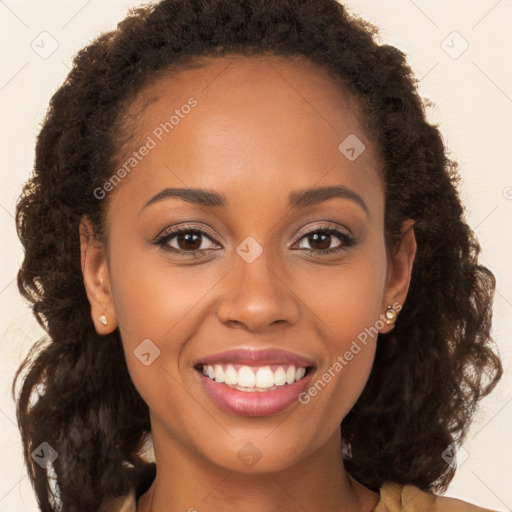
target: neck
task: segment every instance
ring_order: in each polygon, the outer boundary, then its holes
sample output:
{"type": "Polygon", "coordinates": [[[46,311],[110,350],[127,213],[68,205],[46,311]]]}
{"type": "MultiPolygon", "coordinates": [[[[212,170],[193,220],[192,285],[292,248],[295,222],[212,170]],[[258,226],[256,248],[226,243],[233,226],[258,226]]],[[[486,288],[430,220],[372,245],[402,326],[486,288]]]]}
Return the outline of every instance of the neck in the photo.
{"type": "Polygon", "coordinates": [[[139,499],[137,512],[173,512],[177,511],[204,512],[211,510],[222,510],[226,512],[295,512],[299,510],[335,510],[339,512],[366,512],[374,509],[379,496],[355,481],[343,468],[341,437],[339,430],[320,448],[294,465],[278,471],[239,473],[218,466],[175,444],[170,450],[167,441],[160,446],[155,440],[158,436],[153,428],[154,449],[157,466],[157,474],[149,490],[139,499]]]}

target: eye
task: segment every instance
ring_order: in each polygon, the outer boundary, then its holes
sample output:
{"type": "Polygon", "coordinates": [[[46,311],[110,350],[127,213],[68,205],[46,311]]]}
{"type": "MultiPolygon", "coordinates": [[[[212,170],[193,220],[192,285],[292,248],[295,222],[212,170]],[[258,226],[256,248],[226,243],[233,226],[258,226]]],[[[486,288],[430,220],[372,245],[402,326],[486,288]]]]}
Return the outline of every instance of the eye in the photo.
{"type": "Polygon", "coordinates": [[[309,252],[323,254],[321,255],[336,253],[341,251],[355,244],[354,238],[346,232],[329,226],[320,226],[303,235],[300,240],[302,241],[299,248],[309,252]],[[310,250],[302,244],[305,242],[311,246],[310,250]],[[332,247],[332,243],[337,241],[338,239],[338,244],[332,247]]]}
{"type": "MultiPolygon", "coordinates": [[[[155,245],[159,245],[165,250],[183,255],[196,256],[207,251],[214,250],[218,246],[211,235],[202,229],[187,225],[175,228],[171,228],[163,232],[154,242],[155,245]]],[[[299,248],[308,252],[323,255],[337,253],[355,244],[355,239],[345,231],[328,226],[319,226],[303,235],[300,239],[300,244],[299,248]],[[309,244],[311,248],[304,247],[304,243],[309,244]],[[336,243],[338,239],[338,244],[332,247],[332,242],[336,243]]]]}
{"type": "Polygon", "coordinates": [[[155,240],[154,244],[161,246],[166,250],[179,253],[191,255],[195,255],[200,252],[215,249],[215,244],[209,234],[201,229],[190,226],[184,226],[176,228],[171,228],[165,231],[155,240]]]}

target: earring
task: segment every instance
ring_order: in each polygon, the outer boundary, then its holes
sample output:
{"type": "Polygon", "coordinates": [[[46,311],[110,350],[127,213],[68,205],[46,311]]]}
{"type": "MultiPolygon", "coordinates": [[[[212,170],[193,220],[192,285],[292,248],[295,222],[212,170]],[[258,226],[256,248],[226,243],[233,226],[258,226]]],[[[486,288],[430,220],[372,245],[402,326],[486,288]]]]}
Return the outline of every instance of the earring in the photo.
{"type": "Polygon", "coordinates": [[[108,323],[108,322],[106,318],[105,314],[101,315],[98,319],[100,323],[101,322],[105,327],[108,323]]]}
{"type": "Polygon", "coordinates": [[[388,306],[385,313],[386,320],[386,324],[389,325],[394,325],[396,321],[397,315],[395,311],[392,306],[388,306]]]}
{"type": "Polygon", "coordinates": [[[346,460],[352,460],[353,456],[352,454],[352,450],[350,441],[347,440],[342,438],[342,458],[346,460]]]}

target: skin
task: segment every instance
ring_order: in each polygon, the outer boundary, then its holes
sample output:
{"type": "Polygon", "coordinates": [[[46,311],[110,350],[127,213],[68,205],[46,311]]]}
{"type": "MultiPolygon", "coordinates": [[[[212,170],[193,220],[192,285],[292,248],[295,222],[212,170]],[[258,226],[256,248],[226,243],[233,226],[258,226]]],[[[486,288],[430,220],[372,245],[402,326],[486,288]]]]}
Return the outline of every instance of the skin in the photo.
{"type": "MultiPolygon", "coordinates": [[[[371,371],[377,339],[373,338],[307,405],[296,403],[277,415],[253,418],[240,417],[217,408],[202,388],[192,363],[207,355],[234,348],[282,348],[314,360],[317,380],[346,352],[359,334],[380,320],[388,305],[405,302],[416,248],[411,222],[404,222],[401,246],[387,253],[384,235],[384,189],[379,173],[379,158],[361,123],[356,102],[320,68],[300,58],[226,56],[201,60],[204,66],[161,77],[136,96],[125,126],[133,139],[118,157],[120,167],[157,127],[193,96],[198,104],[107,196],[107,240],[95,240],[92,224],[84,217],[82,235],[82,269],[93,320],[100,335],[120,329],[130,375],[136,388],[149,407],[155,457],[158,471],[154,484],[138,502],[139,512],[164,512],[194,509],[200,511],[277,512],[303,510],[370,511],[380,497],[354,480],[343,468],[339,424],[360,395],[371,371]],[[367,211],[353,199],[336,197],[315,205],[293,209],[287,205],[290,192],[329,185],[343,185],[363,199],[367,211]],[[167,243],[183,250],[181,255],[151,243],[166,228],[186,224],[212,235],[200,238],[195,247],[204,248],[204,255],[193,259],[177,236],[167,243]],[[174,197],[143,206],[167,187],[202,187],[226,196],[228,207],[204,207],[174,197]],[[349,161],[337,148],[349,134],[356,134],[367,148],[355,161],[349,161]],[[332,234],[324,243],[303,235],[317,233],[322,225],[349,231],[357,241],[349,246],[332,234]],[[133,354],[137,346],[148,337],[160,349],[160,355],[147,367],[133,354]],[[235,250],[250,235],[264,250],[256,260],[248,264],[235,250]],[[262,458],[250,468],[243,464],[236,454],[248,441],[256,446],[262,458]],[[321,251],[342,246],[341,252],[322,256],[321,251]],[[109,325],[105,326],[97,318],[104,313],[109,325]]],[[[393,329],[381,322],[379,333],[393,329]]]]}

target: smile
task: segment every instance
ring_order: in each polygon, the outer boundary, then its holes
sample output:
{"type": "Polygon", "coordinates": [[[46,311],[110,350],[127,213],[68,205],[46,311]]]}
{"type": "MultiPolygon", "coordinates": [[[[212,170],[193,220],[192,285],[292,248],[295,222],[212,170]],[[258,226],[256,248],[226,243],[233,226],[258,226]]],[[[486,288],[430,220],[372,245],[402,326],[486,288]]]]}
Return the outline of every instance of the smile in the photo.
{"type": "Polygon", "coordinates": [[[259,350],[237,349],[203,358],[194,365],[197,375],[206,394],[218,407],[230,413],[245,416],[265,416],[277,414],[298,401],[298,396],[308,385],[315,370],[312,360],[292,353],[276,349],[259,350]]]}
{"type": "Polygon", "coordinates": [[[302,379],[306,375],[307,368],[303,367],[297,367],[293,365],[276,365],[270,366],[252,367],[244,365],[203,365],[202,371],[204,375],[218,383],[222,383],[237,390],[246,392],[263,391],[270,391],[275,390],[282,386],[290,385],[302,379]]]}

